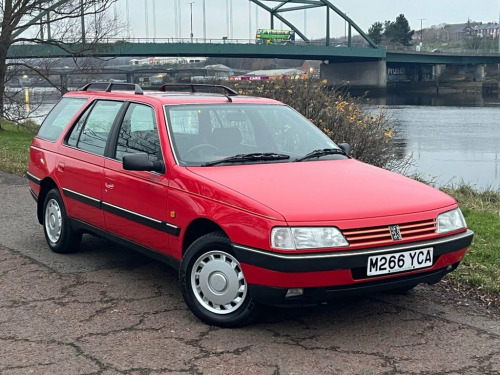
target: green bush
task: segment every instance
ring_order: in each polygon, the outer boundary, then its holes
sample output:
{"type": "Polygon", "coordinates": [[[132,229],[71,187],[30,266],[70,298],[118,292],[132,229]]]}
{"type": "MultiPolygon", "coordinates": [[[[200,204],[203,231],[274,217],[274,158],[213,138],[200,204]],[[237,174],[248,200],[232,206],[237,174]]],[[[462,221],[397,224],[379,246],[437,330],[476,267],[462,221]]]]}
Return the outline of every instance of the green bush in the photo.
{"type": "Polygon", "coordinates": [[[310,79],[286,79],[261,82],[254,82],[243,84],[234,82],[233,87],[242,94],[268,97],[282,102],[292,107],[307,118],[338,144],[344,142],[349,143],[352,149],[352,156],[359,160],[381,167],[403,172],[410,166],[410,160],[401,153],[395,138],[394,128],[384,109],[379,109],[377,113],[369,113],[362,108],[361,99],[352,97],[341,88],[328,88],[326,82],[310,79]]]}

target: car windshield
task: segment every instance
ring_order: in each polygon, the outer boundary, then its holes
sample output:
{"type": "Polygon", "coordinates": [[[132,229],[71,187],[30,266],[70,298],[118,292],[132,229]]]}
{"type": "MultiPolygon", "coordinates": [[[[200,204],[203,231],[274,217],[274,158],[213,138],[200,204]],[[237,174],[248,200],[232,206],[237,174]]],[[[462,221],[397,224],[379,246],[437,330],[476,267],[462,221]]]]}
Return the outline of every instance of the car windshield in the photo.
{"type": "MultiPolygon", "coordinates": [[[[184,166],[219,166],[241,164],[293,162],[317,150],[332,149],[339,150],[338,146],[316,127],[296,111],[285,105],[224,103],[224,104],[169,106],[165,107],[169,132],[177,162],[184,166]]],[[[342,153],[324,152],[308,160],[347,158],[342,153]]]]}

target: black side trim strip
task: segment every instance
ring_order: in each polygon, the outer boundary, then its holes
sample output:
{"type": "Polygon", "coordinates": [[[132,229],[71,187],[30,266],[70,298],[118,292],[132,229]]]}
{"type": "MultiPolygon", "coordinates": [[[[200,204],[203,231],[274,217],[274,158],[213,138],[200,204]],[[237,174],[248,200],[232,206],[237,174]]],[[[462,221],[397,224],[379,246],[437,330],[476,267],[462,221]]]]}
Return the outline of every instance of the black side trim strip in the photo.
{"type": "Polygon", "coordinates": [[[76,200],[82,203],[86,204],[95,208],[102,209],[101,205],[101,201],[98,200],[75,192],[71,190],[63,188],[63,192],[66,197],[76,200]]]}
{"type": "Polygon", "coordinates": [[[69,198],[74,199],[82,203],[86,204],[95,208],[104,210],[104,211],[152,228],[177,237],[180,235],[181,229],[164,221],[162,221],[147,217],[139,214],[110,204],[78,193],[68,189],[63,189],[64,195],[69,198]]]}
{"type": "Polygon", "coordinates": [[[38,185],[42,184],[41,183],[41,179],[40,179],[28,172],[26,174],[27,179],[38,185]]]}
{"type": "MultiPolygon", "coordinates": [[[[318,254],[312,254],[309,258],[303,254],[299,257],[291,255],[287,256],[277,257],[268,251],[247,248],[241,245],[233,244],[235,254],[240,262],[271,270],[282,272],[310,272],[327,271],[343,269],[350,269],[362,267],[366,267],[369,255],[374,255],[369,252],[364,252],[361,254],[356,254],[333,257],[313,257],[318,254]]],[[[466,235],[460,236],[453,240],[429,245],[420,244],[412,244],[415,250],[420,248],[433,247],[435,257],[445,254],[460,250],[467,247],[471,244],[473,236],[473,231],[467,231],[466,235]]],[[[403,251],[396,248],[392,252],[403,251]]],[[[390,249],[386,249],[385,253],[390,253],[390,249]]],[[[375,252],[377,248],[371,250],[375,252]]]]}
{"type": "Polygon", "coordinates": [[[79,220],[70,218],[71,225],[74,229],[79,231],[91,233],[98,236],[108,239],[119,244],[130,248],[136,251],[140,252],[149,257],[159,261],[168,265],[178,272],[180,265],[180,261],[175,258],[171,256],[140,245],[136,243],[115,235],[96,227],[83,222],[79,220]]]}
{"type": "Polygon", "coordinates": [[[121,217],[149,227],[166,233],[175,236],[180,236],[180,228],[172,226],[165,222],[157,220],[147,217],[141,215],[109,204],[105,202],[102,202],[102,209],[107,212],[121,217]]]}
{"type": "Polygon", "coordinates": [[[31,195],[34,199],[37,203],[38,201],[38,197],[31,188],[30,190],[29,188],[29,191],[31,195]]]}

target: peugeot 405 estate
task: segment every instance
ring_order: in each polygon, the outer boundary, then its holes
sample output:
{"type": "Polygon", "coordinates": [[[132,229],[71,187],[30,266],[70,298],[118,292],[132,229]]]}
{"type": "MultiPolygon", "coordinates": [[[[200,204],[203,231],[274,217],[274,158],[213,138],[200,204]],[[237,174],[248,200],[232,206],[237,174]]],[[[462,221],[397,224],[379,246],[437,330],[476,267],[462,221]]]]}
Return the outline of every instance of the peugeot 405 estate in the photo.
{"type": "Polygon", "coordinates": [[[144,92],[138,86],[127,84],[90,84],[76,91],[67,93],[45,119],[31,145],[28,178],[31,194],[37,202],[37,216],[51,250],[58,253],[77,252],[83,233],[105,237],[164,261],[178,271],[180,287],[186,303],[192,312],[205,323],[225,327],[246,325],[267,305],[281,306],[312,305],[346,295],[384,291],[407,291],[421,283],[435,283],[460,264],[473,237],[455,200],[436,189],[397,174],[357,161],[349,155],[349,145],[335,143],[295,110],[275,100],[243,96],[224,86],[194,85],[163,87],[158,91],[144,92]]]}

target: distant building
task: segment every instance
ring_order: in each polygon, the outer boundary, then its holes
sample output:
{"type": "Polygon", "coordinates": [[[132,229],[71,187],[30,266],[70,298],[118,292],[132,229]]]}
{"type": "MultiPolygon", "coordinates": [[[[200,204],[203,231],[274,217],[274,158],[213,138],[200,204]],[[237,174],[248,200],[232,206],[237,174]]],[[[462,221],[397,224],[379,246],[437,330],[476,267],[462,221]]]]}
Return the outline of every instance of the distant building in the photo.
{"type": "Polygon", "coordinates": [[[302,71],[312,76],[319,76],[320,69],[321,65],[322,62],[317,60],[305,60],[302,65],[301,68],[302,71]]]}
{"type": "Polygon", "coordinates": [[[500,24],[496,23],[489,23],[485,24],[482,24],[478,26],[477,32],[479,36],[492,39],[497,38],[500,34],[500,24]]]}
{"type": "Polygon", "coordinates": [[[231,76],[230,79],[232,81],[245,81],[264,80],[268,80],[286,78],[305,78],[308,76],[302,70],[298,69],[275,69],[271,70],[260,70],[249,72],[244,75],[236,76],[231,76]]]}
{"type": "Polygon", "coordinates": [[[213,65],[206,65],[203,69],[207,70],[206,75],[207,76],[218,78],[226,78],[230,76],[235,74],[235,70],[234,69],[222,64],[215,64],[213,65]]]}
{"type": "Polygon", "coordinates": [[[182,64],[203,63],[208,59],[205,57],[148,57],[150,58],[137,59],[133,59],[129,60],[130,65],[157,65],[178,64],[182,64]]]}
{"type": "MultiPolygon", "coordinates": [[[[435,26],[424,30],[424,40],[427,34],[428,35],[435,33],[437,40],[447,43],[450,42],[463,40],[470,37],[492,38],[497,38],[500,34],[500,25],[497,23],[486,23],[470,21],[466,23],[456,24],[446,24],[435,26]]],[[[416,33],[415,38],[419,40],[420,38],[420,33],[416,33]]]]}

